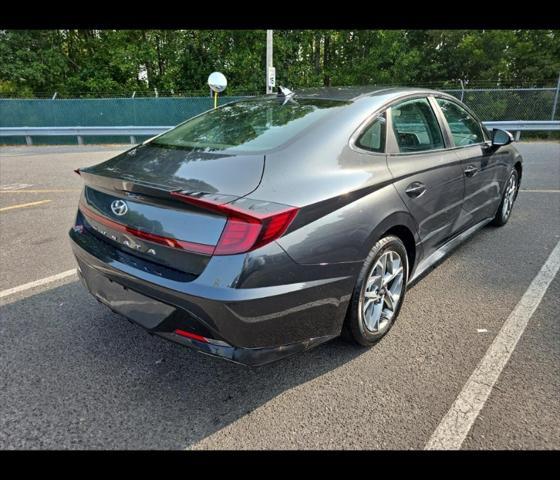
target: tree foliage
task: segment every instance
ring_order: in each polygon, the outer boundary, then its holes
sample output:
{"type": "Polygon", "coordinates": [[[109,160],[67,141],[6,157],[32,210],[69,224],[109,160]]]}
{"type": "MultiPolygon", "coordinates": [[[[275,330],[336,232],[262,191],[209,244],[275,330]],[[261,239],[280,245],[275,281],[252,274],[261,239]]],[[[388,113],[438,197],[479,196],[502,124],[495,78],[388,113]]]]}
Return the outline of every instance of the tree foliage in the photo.
{"type": "MultiPolygon", "coordinates": [[[[218,69],[228,77],[228,94],[264,92],[265,41],[266,31],[260,30],[0,30],[0,94],[15,96],[50,96],[56,91],[61,97],[88,96],[147,94],[174,94],[191,93],[208,94],[206,83],[208,74],[218,69]]],[[[457,86],[461,80],[466,84],[511,85],[532,85],[554,82],[560,71],[560,31],[549,30],[275,30],[274,35],[274,63],[277,73],[277,83],[293,88],[328,85],[400,84],[436,86],[457,86]]]]}

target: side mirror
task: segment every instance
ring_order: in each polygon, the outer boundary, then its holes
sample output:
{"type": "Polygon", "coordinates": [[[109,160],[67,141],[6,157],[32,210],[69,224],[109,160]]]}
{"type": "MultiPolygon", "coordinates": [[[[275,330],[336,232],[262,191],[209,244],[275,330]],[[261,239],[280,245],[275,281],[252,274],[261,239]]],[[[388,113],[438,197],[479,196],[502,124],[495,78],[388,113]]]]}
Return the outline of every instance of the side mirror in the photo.
{"type": "Polygon", "coordinates": [[[492,138],[491,142],[492,146],[496,148],[507,145],[513,142],[514,138],[512,134],[505,130],[495,128],[492,132],[492,138]]]}

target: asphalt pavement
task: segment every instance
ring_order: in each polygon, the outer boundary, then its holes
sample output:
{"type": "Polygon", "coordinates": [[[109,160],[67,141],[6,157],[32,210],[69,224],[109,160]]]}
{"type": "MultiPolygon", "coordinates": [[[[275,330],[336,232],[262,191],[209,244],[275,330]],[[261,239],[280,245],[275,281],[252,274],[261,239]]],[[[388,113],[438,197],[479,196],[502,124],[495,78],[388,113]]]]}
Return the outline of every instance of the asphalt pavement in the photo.
{"type": "MultiPolygon", "coordinates": [[[[72,170],[102,161],[123,150],[124,146],[0,147],[0,423],[0,449],[326,449],[422,449],[487,351],[500,329],[560,240],[560,144],[551,142],[517,144],[525,160],[523,184],[509,223],[503,228],[485,227],[409,290],[397,323],[385,339],[371,349],[358,348],[337,339],[303,354],[255,370],[208,357],[150,335],[97,303],[73,275],[1,297],[4,291],[75,268],[67,233],[74,219],[82,181],[72,170]]],[[[461,447],[467,449],[560,449],[560,279],[557,275],[549,287],[461,447]]]]}

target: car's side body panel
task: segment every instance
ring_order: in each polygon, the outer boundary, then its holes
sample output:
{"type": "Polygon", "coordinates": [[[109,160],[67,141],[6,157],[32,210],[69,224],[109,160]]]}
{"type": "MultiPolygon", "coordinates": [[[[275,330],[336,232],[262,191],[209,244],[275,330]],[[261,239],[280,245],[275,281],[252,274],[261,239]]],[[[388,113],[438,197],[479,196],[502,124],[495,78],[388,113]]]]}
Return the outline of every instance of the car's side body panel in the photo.
{"type": "Polygon", "coordinates": [[[464,217],[463,224],[476,223],[494,214],[501,198],[501,194],[508,164],[511,164],[508,153],[502,151],[494,152],[488,152],[481,145],[459,148],[454,151],[461,162],[461,169],[463,173],[476,169],[475,174],[465,175],[465,196],[463,204],[463,213],[464,217]]]}
{"type": "Polygon", "coordinates": [[[400,196],[418,225],[418,233],[424,249],[424,253],[428,255],[440,246],[455,233],[456,221],[462,208],[464,188],[463,174],[460,163],[452,152],[445,151],[420,153],[412,155],[389,155],[388,160],[389,167],[394,177],[394,185],[400,196]],[[418,197],[410,197],[407,191],[408,187],[421,184],[425,190],[418,197]]]}
{"type": "Polygon", "coordinates": [[[489,217],[493,216],[500,201],[504,183],[508,173],[508,164],[511,168],[511,158],[507,158],[507,149],[492,150],[488,145],[489,139],[488,133],[474,113],[456,99],[437,92],[432,98],[432,105],[438,114],[441,125],[446,135],[449,151],[454,152],[461,163],[461,169],[465,185],[463,207],[457,222],[457,232],[480,222],[489,217]],[[471,117],[479,125],[482,136],[480,143],[469,145],[456,144],[451,128],[440,104],[441,99],[447,104],[454,105],[471,117]]]}
{"type": "MultiPolygon", "coordinates": [[[[376,239],[375,234],[378,226],[387,224],[386,219],[391,218],[401,222],[404,217],[413,235],[417,229],[415,224],[395,189],[390,183],[368,193],[367,188],[364,195],[357,196],[351,202],[334,210],[282,237],[278,242],[295,261],[302,264],[321,264],[355,262],[361,263],[368,253],[376,239]]],[[[388,224],[387,230],[393,226],[388,224]]]]}

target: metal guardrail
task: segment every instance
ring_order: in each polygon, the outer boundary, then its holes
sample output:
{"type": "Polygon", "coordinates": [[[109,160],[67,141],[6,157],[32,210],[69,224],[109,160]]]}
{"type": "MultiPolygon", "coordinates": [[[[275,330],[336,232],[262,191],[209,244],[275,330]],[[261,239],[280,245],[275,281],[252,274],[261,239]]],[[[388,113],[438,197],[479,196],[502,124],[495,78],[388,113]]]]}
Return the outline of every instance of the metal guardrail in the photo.
{"type": "MultiPolygon", "coordinates": [[[[27,145],[32,145],[32,137],[37,136],[75,136],[78,140],[78,144],[83,145],[83,136],[128,136],[131,144],[137,143],[136,136],[154,136],[172,128],[172,126],[90,126],[86,127],[0,127],[0,136],[25,136],[27,145]]],[[[519,140],[522,131],[560,131],[560,121],[484,121],[483,123],[488,129],[498,128],[514,132],[516,140],[519,140]]]]}
{"type": "Polygon", "coordinates": [[[132,144],[136,143],[136,136],[150,136],[157,135],[174,127],[171,126],[95,126],[93,127],[89,126],[87,127],[0,127],[0,137],[5,136],[25,136],[27,145],[33,145],[31,136],[75,136],[78,140],[78,144],[83,145],[83,136],[128,136],[132,144]]]}
{"type": "Polygon", "coordinates": [[[486,121],[482,123],[489,129],[497,128],[509,131],[515,133],[515,138],[518,142],[522,131],[556,131],[560,130],[560,121],[486,121]]]}

